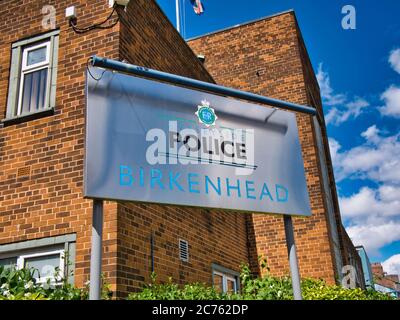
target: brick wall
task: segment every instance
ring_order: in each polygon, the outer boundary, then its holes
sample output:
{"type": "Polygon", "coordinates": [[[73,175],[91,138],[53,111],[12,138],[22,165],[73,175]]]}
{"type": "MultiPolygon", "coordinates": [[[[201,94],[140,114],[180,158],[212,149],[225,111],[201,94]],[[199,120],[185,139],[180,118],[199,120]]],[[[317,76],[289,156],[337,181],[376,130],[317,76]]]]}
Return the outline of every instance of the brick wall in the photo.
{"type": "MultiPolygon", "coordinates": [[[[5,118],[9,76],[11,43],[44,32],[41,23],[43,17],[41,10],[43,5],[54,5],[57,13],[56,27],[60,29],[59,61],[55,115],[0,128],[0,245],[10,243],[72,233],[76,233],[75,283],[80,287],[88,280],[90,251],[92,204],[90,200],[83,199],[84,114],[85,102],[84,89],[86,64],[89,57],[94,54],[114,59],[125,59],[132,63],[212,82],[212,78],[171,24],[154,1],[136,0],[130,2],[127,12],[120,10],[121,22],[111,30],[93,31],[83,35],[77,35],[72,31],[64,17],[66,6],[77,5],[78,26],[87,26],[105,19],[110,12],[107,0],[85,1],[25,1],[22,7],[15,1],[3,1],[0,11],[4,18],[0,21],[0,119],[5,118]]],[[[151,270],[150,235],[154,236],[154,266],[160,280],[166,280],[170,275],[179,282],[190,281],[211,282],[211,264],[215,263],[238,271],[240,262],[247,262],[247,245],[245,217],[240,214],[206,210],[106,202],[103,244],[103,271],[113,290],[120,296],[138,288],[144,281],[148,281],[151,270]],[[189,263],[180,262],[178,254],[178,238],[189,241],[189,263]]]]}
{"type": "Polygon", "coordinates": [[[134,0],[129,5],[126,12],[120,9],[121,17],[121,36],[119,44],[120,55],[122,61],[124,59],[130,63],[143,66],[208,82],[214,82],[213,78],[199,61],[191,49],[181,37],[169,20],[154,1],[138,0],[134,0]]]}
{"type": "MultiPolygon", "coordinates": [[[[296,103],[316,106],[321,116],[322,110],[319,88],[298,28],[294,11],[281,14],[188,41],[196,54],[205,54],[205,65],[217,83],[296,103]]],[[[301,275],[311,277],[323,278],[332,283],[336,276],[335,258],[332,246],[330,225],[328,221],[324,191],[321,182],[321,172],[316,149],[313,124],[310,116],[297,114],[297,120],[306,173],[308,188],[311,200],[312,216],[308,218],[295,218],[294,223],[301,275]]],[[[278,275],[289,274],[282,217],[253,214],[248,220],[250,251],[252,266],[255,273],[259,272],[257,258],[260,254],[266,257],[272,273],[278,275]]]]}
{"type": "MultiPolygon", "coordinates": [[[[41,24],[43,17],[41,10],[44,5],[53,5],[56,10],[56,27],[60,29],[59,57],[55,115],[0,128],[0,244],[16,242],[72,233],[77,234],[75,273],[76,284],[81,287],[88,277],[91,229],[91,201],[83,199],[82,192],[83,177],[84,109],[85,104],[84,87],[85,78],[84,74],[87,60],[91,55],[96,54],[118,59],[119,53],[118,46],[119,26],[109,30],[94,31],[85,36],[77,35],[70,29],[64,16],[66,7],[73,4],[77,6],[79,19],[78,24],[84,26],[103,21],[109,12],[107,1],[98,0],[89,2],[84,0],[64,1],[39,0],[23,1],[6,0],[1,2],[0,40],[0,119],[5,118],[9,76],[11,46],[13,42],[45,32],[41,24]]],[[[115,269],[113,247],[117,242],[116,232],[117,204],[107,203],[105,207],[104,260],[105,272],[108,278],[115,269]]],[[[115,287],[115,281],[110,277],[110,281],[115,287]]]]}

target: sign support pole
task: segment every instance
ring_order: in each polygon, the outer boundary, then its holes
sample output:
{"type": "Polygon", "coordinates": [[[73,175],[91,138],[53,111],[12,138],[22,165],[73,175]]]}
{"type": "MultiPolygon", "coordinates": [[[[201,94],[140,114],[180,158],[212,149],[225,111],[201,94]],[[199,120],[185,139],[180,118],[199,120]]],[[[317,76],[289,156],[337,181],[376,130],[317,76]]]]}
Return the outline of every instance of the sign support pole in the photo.
{"type": "Polygon", "coordinates": [[[288,215],[284,215],[284,223],[286,239],[289,261],[291,277],[293,290],[294,300],[302,300],[301,284],[300,279],[300,275],[299,271],[297,255],[295,243],[293,225],[291,216],[288,215]]]}
{"type": "Polygon", "coordinates": [[[90,281],[89,300],[101,300],[101,276],[102,254],[102,243],[103,221],[103,200],[98,200],[94,199],[93,202],[92,230],[91,252],[90,269],[90,281]]]}

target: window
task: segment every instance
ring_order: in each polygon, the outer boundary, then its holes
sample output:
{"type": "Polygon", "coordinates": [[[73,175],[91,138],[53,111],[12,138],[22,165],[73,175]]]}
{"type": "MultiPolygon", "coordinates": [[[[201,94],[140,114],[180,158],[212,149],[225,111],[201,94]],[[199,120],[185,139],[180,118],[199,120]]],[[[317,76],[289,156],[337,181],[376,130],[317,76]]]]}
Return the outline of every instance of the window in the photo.
{"type": "Polygon", "coordinates": [[[0,266],[11,267],[15,267],[18,269],[27,268],[31,268],[35,269],[34,276],[39,283],[46,283],[49,279],[51,283],[56,283],[68,274],[70,282],[73,283],[73,262],[75,258],[75,240],[76,236],[74,234],[28,241],[17,243],[4,245],[0,245],[0,266]],[[66,255],[68,255],[68,261],[66,261],[66,255]]]}
{"type": "Polygon", "coordinates": [[[8,257],[10,258],[6,258],[0,259],[0,266],[4,266],[5,268],[12,267],[17,265],[17,257],[8,257]]]}
{"type": "Polygon", "coordinates": [[[38,111],[45,109],[47,104],[48,81],[49,67],[50,43],[49,41],[40,44],[31,46],[23,49],[23,53],[21,69],[21,75],[19,85],[19,94],[17,115],[21,115],[38,111]]]}
{"type": "Polygon", "coordinates": [[[60,250],[43,252],[39,253],[33,253],[25,255],[20,256],[17,263],[17,268],[31,268],[35,269],[34,277],[36,278],[38,282],[46,282],[49,278],[53,283],[63,278],[64,274],[64,250],[62,249],[60,250]]]}
{"type": "Polygon", "coordinates": [[[27,268],[31,268],[35,269],[34,276],[39,283],[44,283],[49,280],[54,283],[61,279],[64,273],[64,248],[60,246],[53,248],[36,249],[19,252],[17,254],[14,252],[12,253],[13,257],[9,257],[5,254],[0,255],[0,265],[7,267],[15,266],[18,269],[27,268]],[[58,274],[58,278],[55,277],[58,269],[59,270],[58,274]]]}
{"type": "Polygon", "coordinates": [[[213,285],[214,287],[217,291],[226,293],[231,292],[229,293],[234,293],[238,292],[239,288],[239,275],[238,273],[228,269],[221,267],[222,266],[213,265],[213,285]]]}
{"type": "Polygon", "coordinates": [[[52,32],[17,42],[12,45],[9,92],[8,93],[6,120],[18,118],[38,113],[47,112],[53,109],[55,105],[55,93],[57,72],[58,40],[59,31],[57,30],[52,32]]]}
{"type": "Polygon", "coordinates": [[[213,276],[213,284],[215,289],[220,292],[228,293],[235,293],[238,291],[237,284],[237,280],[235,276],[231,276],[222,272],[214,271],[213,276]]]}
{"type": "Polygon", "coordinates": [[[215,289],[219,292],[225,292],[224,289],[224,276],[223,274],[218,272],[214,272],[213,277],[213,284],[215,289]]]}

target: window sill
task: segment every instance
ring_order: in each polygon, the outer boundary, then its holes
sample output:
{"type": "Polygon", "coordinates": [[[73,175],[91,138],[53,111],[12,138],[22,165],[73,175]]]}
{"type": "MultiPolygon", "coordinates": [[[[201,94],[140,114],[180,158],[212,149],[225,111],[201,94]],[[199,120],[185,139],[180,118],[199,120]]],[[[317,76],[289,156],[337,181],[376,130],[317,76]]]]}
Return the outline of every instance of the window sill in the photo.
{"type": "Polygon", "coordinates": [[[5,127],[25,122],[42,118],[49,116],[54,115],[54,108],[49,108],[51,109],[48,109],[32,113],[4,119],[0,121],[1,125],[1,126],[5,127]]]}

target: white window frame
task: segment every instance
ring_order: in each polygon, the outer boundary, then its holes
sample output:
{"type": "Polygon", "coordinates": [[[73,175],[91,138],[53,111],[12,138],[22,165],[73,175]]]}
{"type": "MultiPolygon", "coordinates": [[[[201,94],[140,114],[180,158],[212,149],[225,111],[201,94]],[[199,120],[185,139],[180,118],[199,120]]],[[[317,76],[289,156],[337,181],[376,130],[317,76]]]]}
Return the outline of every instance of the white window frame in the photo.
{"type": "MultiPolygon", "coordinates": [[[[237,279],[236,277],[216,270],[213,270],[213,278],[214,280],[214,275],[218,275],[218,276],[222,277],[222,287],[223,293],[227,293],[228,289],[228,280],[232,281],[234,284],[234,293],[236,293],[238,292],[238,288],[237,279]]],[[[214,286],[214,283],[213,284],[214,286]]]]}
{"type": "Polygon", "coordinates": [[[46,283],[49,279],[51,284],[52,283],[56,283],[61,281],[63,277],[64,273],[64,260],[65,256],[64,251],[63,249],[59,250],[49,251],[39,252],[41,253],[26,254],[19,256],[18,260],[17,261],[17,265],[19,269],[23,269],[25,265],[25,261],[26,259],[39,257],[52,255],[56,255],[56,254],[60,256],[59,273],[59,278],[55,278],[54,275],[43,277],[40,276],[40,270],[38,270],[39,274],[39,278],[36,278],[37,282],[40,283],[46,283]]]}
{"type": "Polygon", "coordinates": [[[16,269],[23,269],[25,265],[25,261],[26,259],[52,255],[58,254],[60,255],[59,274],[59,278],[55,278],[54,275],[49,276],[45,277],[40,277],[40,269],[39,271],[39,277],[35,280],[40,284],[47,283],[48,280],[50,280],[50,284],[56,284],[60,282],[64,276],[65,256],[65,249],[60,249],[49,248],[47,249],[41,249],[18,252],[14,252],[9,254],[0,254],[0,259],[3,259],[15,257],[17,258],[16,269]]]}
{"type": "Polygon", "coordinates": [[[44,66],[49,65],[50,61],[50,40],[46,40],[48,41],[41,42],[38,44],[34,44],[27,47],[23,48],[22,66],[21,70],[26,72],[29,71],[31,72],[40,69],[44,66]],[[45,60],[31,65],[27,65],[28,59],[28,54],[32,51],[45,47],[46,47],[46,58],[45,60]]]}
{"type": "Polygon", "coordinates": [[[226,292],[228,289],[228,280],[234,283],[234,293],[237,293],[238,292],[237,283],[237,279],[235,277],[227,275],[225,275],[226,281],[225,280],[226,284],[226,292]]]}
{"type": "MultiPolygon", "coordinates": [[[[22,102],[24,86],[24,81],[25,75],[30,73],[44,69],[48,69],[47,81],[46,86],[46,91],[47,91],[50,90],[49,84],[50,86],[50,57],[51,41],[50,39],[46,41],[36,44],[31,45],[22,49],[22,54],[21,71],[19,85],[18,105],[17,112],[18,116],[22,114],[22,102]],[[46,47],[46,57],[45,61],[39,62],[35,64],[27,66],[28,57],[28,53],[37,49],[44,48],[42,47],[46,47]]],[[[47,102],[48,96],[47,92],[46,92],[45,99],[45,106],[47,106],[48,100],[47,102]]]]}

